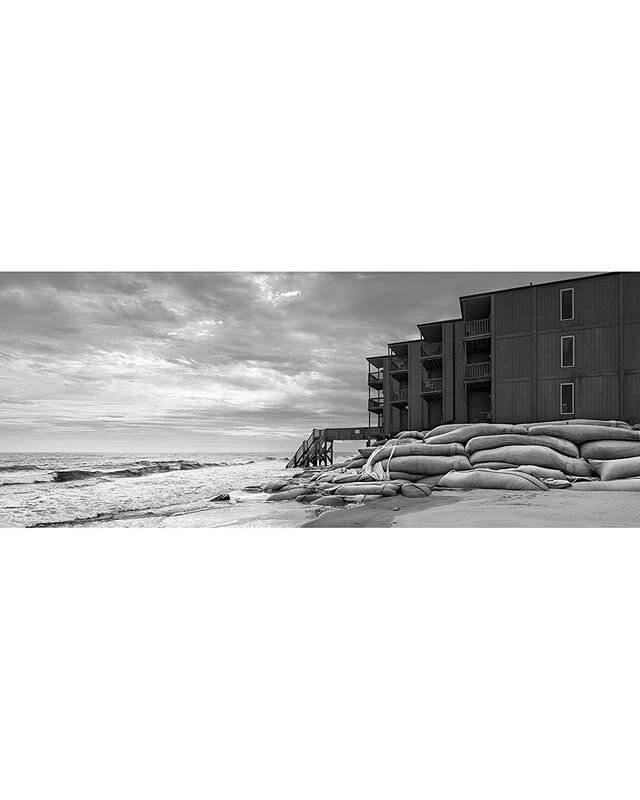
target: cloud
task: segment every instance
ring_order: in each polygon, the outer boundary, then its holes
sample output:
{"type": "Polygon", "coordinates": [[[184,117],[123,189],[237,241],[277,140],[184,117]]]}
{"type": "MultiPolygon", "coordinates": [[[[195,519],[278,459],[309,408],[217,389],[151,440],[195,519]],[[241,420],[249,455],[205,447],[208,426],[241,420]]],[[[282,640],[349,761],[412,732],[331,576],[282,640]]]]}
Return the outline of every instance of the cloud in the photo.
{"type": "Polygon", "coordinates": [[[231,443],[238,449],[290,448],[292,439],[305,437],[313,427],[366,425],[367,421],[366,357],[385,353],[387,342],[419,337],[416,323],[458,315],[458,295],[560,277],[556,274],[398,273],[205,273],[0,273],[0,435],[6,449],[126,447],[223,449],[231,443]]]}

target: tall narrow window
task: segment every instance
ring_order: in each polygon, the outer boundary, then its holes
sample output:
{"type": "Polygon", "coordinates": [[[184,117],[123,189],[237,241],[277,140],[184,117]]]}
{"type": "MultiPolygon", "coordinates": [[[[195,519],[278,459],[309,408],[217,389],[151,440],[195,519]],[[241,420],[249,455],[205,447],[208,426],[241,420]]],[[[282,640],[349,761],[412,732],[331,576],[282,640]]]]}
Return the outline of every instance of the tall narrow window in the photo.
{"type": "Polygon", "coordinates": [[[571,336],[565,336],[561,337],[561,367],[563,368],[575,366],[575,338],[572,334],[571,336]]]}
{"type": "Polygon", "coordinates": [[[574,320],[574,291],[573,287],[568,289],[562,289],[560,293],[561,317],[561,321],[570,320],[574,320]]]}
{"type": "Polygon", "coordinates": [[[565,415],[574,414],[574,383],[562,383],[560,388],[561,390],[561,414],[565,415]]]}

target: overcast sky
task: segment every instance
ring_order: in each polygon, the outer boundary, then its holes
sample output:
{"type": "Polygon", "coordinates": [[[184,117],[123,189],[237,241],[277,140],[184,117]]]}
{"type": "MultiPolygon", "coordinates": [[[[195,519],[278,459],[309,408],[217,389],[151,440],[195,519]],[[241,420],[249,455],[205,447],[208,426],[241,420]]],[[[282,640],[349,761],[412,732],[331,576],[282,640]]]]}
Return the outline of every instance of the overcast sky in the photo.
{"type": "Polygon", "coordinates": [[[27,273],[0,273],[0,449],[5,450],[147,450],[290,451],[315,427],[367,425],[367,356],[385,354],[387,342],[418,338],[417,323],[459,316],[458,295],[586,274],[582,273],[433,273],[206,273],[27,273]]]}

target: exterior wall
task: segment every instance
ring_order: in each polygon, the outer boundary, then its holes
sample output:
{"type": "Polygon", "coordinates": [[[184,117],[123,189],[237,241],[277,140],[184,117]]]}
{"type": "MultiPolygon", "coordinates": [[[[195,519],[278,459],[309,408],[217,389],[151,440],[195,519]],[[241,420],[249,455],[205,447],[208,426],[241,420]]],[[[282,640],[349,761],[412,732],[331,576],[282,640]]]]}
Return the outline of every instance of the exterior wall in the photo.
{"type": "MultiPolygon", "coordinates": [[[[492,317],[492,421],[508,423],[576,418],[625,419],[633,423],[640,423],[640,272],[602,275],[493,293],[491,297],[492,317]],[[560,291],[567,288],[574,289],[574,320],[560,320],[560,291]],[[561,336],[575,336],[575,367],[561,367],[561,336]],[[560,383],[574,383],[574,415],[561,415],[560,383]]],[[[467,393],[464,381],[465,366],[464,325],[462,320],[442,322],[443,370],[442,416],[443,423],[468,421],[467,393]]],[[[429,426],[427,404],[420,396],[422,378],[421,341],[409,342],[409,413],[403,426],[399,410],[389,405],[391,386],[388,361],[384,377],[385,412],[381,423],[387,433],[406,428],[424,430],[429,426]]]]}
{"type": "Polygon", "coordinates": [[[462,321],[454,321],[454,417],[453,422],[467,422],[466,394],[464,379],[465,359],[463,335],[464,335],[464,326],[462,321]]]}
{"type": "Polygon", "coordinates": [[[390,405],[391,383],[390,371],[391,359],[388,355],[384,358],[383,387],[383,406],[384,410],[382,415],[381,424],[383,431],[383,435],[389,436],[391,431],[391,411],[392,407],[390,405]]]}
{"type": "Polygon", "coordinates": [[[455,327],[456,323],[452,322],[443,323],[442,329],[443,341],[443,384],[442,407],[442,418],[444,423],[455,420],[455,374],[454,370],[455,336],[455,327]]]}
{"type": "MultiPolygon", "coordinates": [[[[495,384],[494,419],[500,422],[513,422],[579,418],[620,418],[630,416],[629,401],[621,398],[622,384],[620,368],[623,353],[637,352],[633,342],[640,333],[624,325],[621,316],[620,275],[605,275],[494,294],[494,316],[495,346],[493,366],[495,384]],[[560,405],[560,386],[563,382],[574,383],[574,415],[562,415],[560,405]],[[560,320],[560,291],[567,288],[574,289],[574,320],[560,320]],[[561,336],[575,336],[575,367],[561,367],[561,336]]],[[[623,293],[630,311],[640,317],[633,307],[634,292],[639,293],[637,273],[623,293]]],[[[638,364],[625,361],[625,370],[640,369],[640,358],[638,364]]]]}
{"type": "Polygon", "coordinates": [[[408,419],[408,428],[411,430],[423,430],[423,403],[421,395],[422,381],[422,364],[420,360],[421,354],[421,340],[409,342],[408,351],[408,396],[409,400],[408,419]]]}

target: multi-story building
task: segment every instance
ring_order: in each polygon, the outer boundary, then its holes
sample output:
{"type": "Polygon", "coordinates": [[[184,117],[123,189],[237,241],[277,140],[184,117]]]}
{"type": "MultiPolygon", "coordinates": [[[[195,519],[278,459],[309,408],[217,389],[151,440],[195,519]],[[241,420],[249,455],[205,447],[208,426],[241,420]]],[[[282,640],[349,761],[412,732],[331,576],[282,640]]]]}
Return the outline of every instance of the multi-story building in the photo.
{"type": "Polygon", "coordinates": [[[388,355],[369,358],[369,412],[387,435],[406,429],[428,429],[447,422],[498,422],[509,423],[579,418],[614,419],[640,422],[640,272],[618,272],[470,295],[459,297],[461,318],[419,324],[420,339],[388,344],[388,355]]]}

